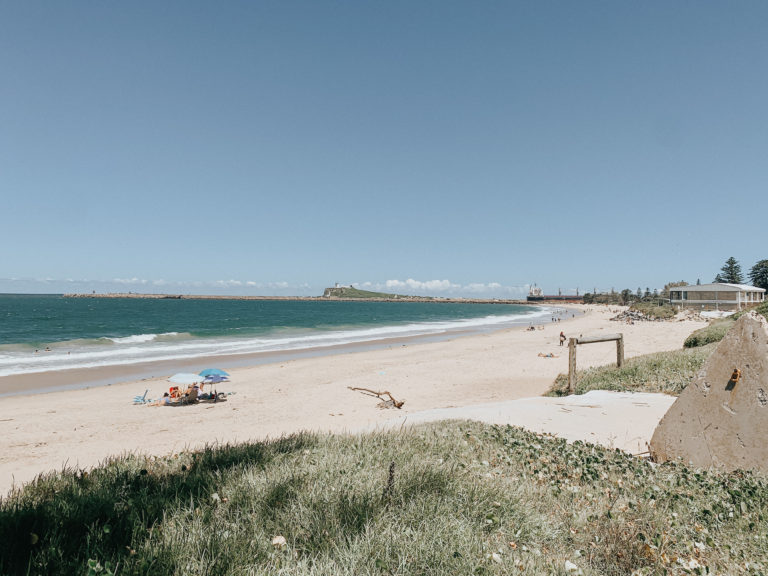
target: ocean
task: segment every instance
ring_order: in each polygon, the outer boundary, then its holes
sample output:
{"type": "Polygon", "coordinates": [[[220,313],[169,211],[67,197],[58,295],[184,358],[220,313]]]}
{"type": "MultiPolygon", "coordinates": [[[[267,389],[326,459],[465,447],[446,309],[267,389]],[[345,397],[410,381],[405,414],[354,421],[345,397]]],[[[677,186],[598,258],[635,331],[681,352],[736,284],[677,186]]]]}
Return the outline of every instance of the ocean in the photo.
{"type": "Polygon", "coordinates": [[[551,313],[547,308],[508,304],[474,303],[263,300],[150,299],[128,298],[66,298],[60,295],[0,295],[0,377],[82,368],[121,366],[164,360],[185,360],[198,357],[310,350],[348,344],[385,341],[395,338],[428,337],[449,337],[460,332],[479,332],[541,321],[551,313]]]}

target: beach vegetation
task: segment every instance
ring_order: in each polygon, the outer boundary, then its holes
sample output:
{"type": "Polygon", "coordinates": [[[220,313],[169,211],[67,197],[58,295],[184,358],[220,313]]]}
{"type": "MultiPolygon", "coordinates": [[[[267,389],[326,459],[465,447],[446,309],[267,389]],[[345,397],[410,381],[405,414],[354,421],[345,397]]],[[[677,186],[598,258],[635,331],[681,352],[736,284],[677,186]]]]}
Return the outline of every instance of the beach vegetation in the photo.
{"type": "Polygon", "coordinates": [[[700,346],[704,346],[722,340],[738,318],[749,311],[753,311],[763,316],[768,320],[768,301],[759,305],[742,310],[728,317],[711,321],[707,326],[693,332],[684,342],[684,347],[689,348],[700,346]]]}
{"type": "MultiPolygon", "coordinates": [[[[612,366],[591,367],[583,370],[577,370],[575,394],[583,394],[591,390],[631,391],[636,392],[658,392],[677,395],[696,377],[706,360],[714,350],[715,344],[711,345],[649,354],[627,359],[622,367],[612,366]]],[[[559,374],[546,396],[568,396],[568,374],[559,374]]]]}
{"type": "Polygon", "coordinates": [[[685,340],[683,344],[685,348],[693,348],[707,345],[721,341],[725,336],[728,331],[735,324],[735,318],[733,316],[711,321],[708,325],[695,331],[685,340]]]}
{"type": "Polygon", "coordinates": [[[676,314],[674,307],[670,305],[668,301],[657,298],[651,298],[635,302],[631,305],[630,309],[640,313],[650,319],[659,320],[665,320],[673,318],[676,314]]]}
{"type": "Polygon", "coordinates": [[[462,422],[441,422],[395,431],[356,435],[299,434],[268,442],[218,446],[165,458],[118,457],[91,471],[70,470],[41,477],[0,502],[0,536],[5,544],[0,564],[1,574],[109,574],[396,575],[609,574],[613,575],[763,573],[768,569],[768,482],[751,474],[706,472],[675,463],[657,465],[618,451],[539,435],[511,427],[462,422]]]}

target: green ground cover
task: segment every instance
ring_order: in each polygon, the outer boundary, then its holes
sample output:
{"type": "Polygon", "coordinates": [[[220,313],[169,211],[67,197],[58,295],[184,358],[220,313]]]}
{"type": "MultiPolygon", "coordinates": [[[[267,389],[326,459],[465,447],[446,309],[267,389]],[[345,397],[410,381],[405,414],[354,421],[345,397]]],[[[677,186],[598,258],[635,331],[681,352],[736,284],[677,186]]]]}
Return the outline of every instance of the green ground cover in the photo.
{"type": "Polygon", "coordinates": [[[684,341],[684,348],[694,348],[718,342],[723,339],[728,331],[736,322],[732,317],[711,321],[707,326],[695,331],[684,341]]]}
{"type": "MultiPolygon", "coordinates": [[[[680,393],[690,381],[694,379],[702,368],[705,361],[713,351],[716,343],[701,347],[650,354],[627,359],[623,367],[605,366],[577,371],[577,379],[576,394],[583,394],[591,390],[602,390],[648,392],[660,392],[676,395],[680,393]]],[[[568,394],[568,374],[560,374],[547,394],[549,396],[563,396],[568,394]]]]}
{"type": "Polygon", "coordinates": [[[390,575],[497,574],[762,574],[768,569],[768,487],[765,480],[748,474],[707,473],[676,464],[655,465],[616,451],[536,435],[515,428],[449,421],[394,432],[352,436],[301,434],[270,442],[218,447],[162,459],[118,458],[87,474],[75,471],[45,477],[0,503],[0,574],[390,575]]]}

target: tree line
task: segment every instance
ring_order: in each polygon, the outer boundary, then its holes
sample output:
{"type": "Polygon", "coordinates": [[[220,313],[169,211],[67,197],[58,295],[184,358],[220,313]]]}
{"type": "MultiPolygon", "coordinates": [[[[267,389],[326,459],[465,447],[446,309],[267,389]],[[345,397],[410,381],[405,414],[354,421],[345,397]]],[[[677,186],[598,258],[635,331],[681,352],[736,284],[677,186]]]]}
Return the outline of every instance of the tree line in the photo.
{"type": "MultiPolygon", "coordinates": [[[[685,280],[676,282],[670,282],[665,285],[661,292],[648,288],[644,290],[638,286],[637,291],[625,289],[618,292],[612,289],[610,293],[584,293],[584,302],[598,304],[617,304],[626,305],[636,302],[661,302],[669,299],[669,293],[672,288],[689,285],[685,280]]],[[[734,257],[729,257],[712,282],[718,283],[745,284],[745,278],[739,263],[734,257]]],[[[749,271],[747,277],[753,286],[768,290],[768,259],[759,260],[749,271]]],[[[696,283],[700,286],[701,282],[699,278],[696,283]]]]}
{"type": "MultiPolygon", "coordinates": [[[[718,274],[714,278],[713,282],[718,283],[723,283],[744,284],[745,280],[740,263],[733,257],[728,258],[718,274]]],[[[757,262],[750,270],[748,274],[748,278],[753,286],[768,290],[768,259],[764,259],[757,262]]]]}

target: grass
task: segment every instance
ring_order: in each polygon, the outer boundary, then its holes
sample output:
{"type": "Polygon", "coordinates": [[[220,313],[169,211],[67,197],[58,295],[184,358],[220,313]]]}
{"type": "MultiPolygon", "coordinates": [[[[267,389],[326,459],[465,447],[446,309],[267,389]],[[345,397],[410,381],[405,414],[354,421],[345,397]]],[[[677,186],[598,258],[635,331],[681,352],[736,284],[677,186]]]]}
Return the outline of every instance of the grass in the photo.
{"type": "Polygon", "coordinates": [[[44,477],[0,503],[1,574],[11,574],[396,575],[491,574],[618,574],[763,573],[768,567],[768,486],[765,480],[746,474],[706,473],[675,464],[655,465],[615,451],[535,435],[515,428],[453,422],[424,425],[404,431],[353,436],[301,434],[271,442],[215,447],[166,459],[118,458],[87,474],[74,470],[44,477]],[[272,544],[274,536],[284,536],[286,545],[272,544]]]}
{"type": "MultiPolygon", "coordinates": [[[[591,390],[603,390],[649,392],[660,392],[675,395],[679,394],[688,383],[695,378],[714,349],[715,344],[702,347],[650,354],[628,359],[622,368],[614,366],[606,366],[577,371],[576,394],[583,394],[591,390]]],[[[560,374],[548,392],[547,396],[564,396],[568,394],[568,374],[560,374]]]]}
{"type": "Polygon", "coordinates": [[[712,321],[705,327],[695,331],[684,341],[684,348],[693,348],[703,346],[721,341],[730,328],[735,324],[735,320],[731,317],[721,319],[712,321]]]}
{"type": "MultiPolygon", "coordinates": [[[[735,321],[749,310],[744,310],[736,313],[732,316],[710,322],[707,326],[694,332],[688,337],[684,343],[684,347],[688,348],[692,348],[700,346],[705,346],[714,342],[718,342],[723,339],[728,330],[734,325],[735,321]]],[[[750,309],[762,315],[768,320],[768,301],[756,307],[750,309]]]]}

